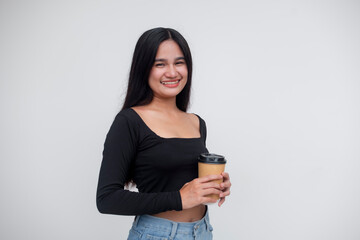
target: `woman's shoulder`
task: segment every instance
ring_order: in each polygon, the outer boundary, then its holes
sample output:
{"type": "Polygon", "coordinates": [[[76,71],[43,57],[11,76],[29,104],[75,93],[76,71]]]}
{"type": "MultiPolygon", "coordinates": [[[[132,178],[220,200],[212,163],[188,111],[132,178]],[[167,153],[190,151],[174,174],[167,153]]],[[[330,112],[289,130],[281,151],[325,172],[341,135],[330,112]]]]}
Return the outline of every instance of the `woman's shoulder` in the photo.
{"type": "Polygon", "coordinates": [[[138,119],[137,120],[137,115],[132,108],[124,108],[119,111],[115,117],[115,122],[119,122],[124,123],[126,122],[128,124],[133,125],[137,123],[138,119]]]}
{"type": "Polygon", "coordinates": [[[190,119],[194,122],[198,122],[206,124],[205,123],[205,121],[199,114],[195,113],[186,113],[190,119]]]}
{"type": "Polygon", "coordinates": [[[190,121],[191,125],[192,125],[197,129],[201,128],[203,120],[202,119],[200,116],[194,113],[185,113],[186,118],[190,121]]]}
{"type": "Polygon", "coordinates": [[[121,109],[118,113],[117,116],[128,118],[133,118],[134,116],[134,110],[131,108],[123,108],[125,109],[121,109]]]}
{"type": "Polygon", "coordinates": [[[192,120],[194,122],[199,121],[200,116],[198,114],[192,113],[186,113],[186,116],[192,120]]]}
{"type": "Polygon", "coordinates": [[[195,124],[196,128],[200,130],[200,134],[202,139],[204,139],[204,141],[206,141],[207,131],[206,123],[201,116],[195,113],[188,113],[189,118],[191,118],[192,122],[195,124]]]}
{"type": "Polygon", "coordinates": [[[195,113],[187,113],[188,116],[191,120],[194,125],[198,129],[200,129],[200,132],[201,136],[205,137],[206,140],[206,135],[207,129],[205,120],[199,115],[195,113]]]}

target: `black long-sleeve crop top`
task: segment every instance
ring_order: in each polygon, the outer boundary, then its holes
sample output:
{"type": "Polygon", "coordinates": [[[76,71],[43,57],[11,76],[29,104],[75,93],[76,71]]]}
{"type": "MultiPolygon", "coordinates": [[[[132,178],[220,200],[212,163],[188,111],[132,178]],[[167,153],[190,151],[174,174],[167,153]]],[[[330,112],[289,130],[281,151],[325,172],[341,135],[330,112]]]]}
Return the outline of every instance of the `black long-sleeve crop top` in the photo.
{"type": "Polygon", "coordinates": [[[198,116],[200,123],[200,138],[163,138],[157,135],[150,129],[136,112],[132,108],[122,110],[118,113],[108,133],[104,144],[103,157],[99,177],[96,202],[98,209],[101,213],[124,215],[130,215],[153,214],[170,210],[182,210],[181,196],[179,191],[184,184],[198,177],[198,170],[197,159],[200,153],[208,152],[206,148],[206,128],[205,121],[198,116]],[[134,192],[124,189],[124,185],[131,179],[137,186],[139,192],[134,192]]]}

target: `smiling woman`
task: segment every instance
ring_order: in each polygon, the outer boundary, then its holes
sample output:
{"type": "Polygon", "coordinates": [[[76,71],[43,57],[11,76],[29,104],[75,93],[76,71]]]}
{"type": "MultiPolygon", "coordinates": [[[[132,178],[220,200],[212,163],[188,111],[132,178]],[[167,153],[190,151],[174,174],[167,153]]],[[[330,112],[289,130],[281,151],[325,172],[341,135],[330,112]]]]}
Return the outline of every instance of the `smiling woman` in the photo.
{"type": "Polygon", "coordinates": [[[159,67],[165,66],[165,59],[158,57],[157,59],[158,50],[161,44],[166,41],[171,41],[175,42],[180,50],[187,69],[187,82],[183,90],[176,97],[176,106],[182,111],[186,112],[189,103],[192,75],[192,58],[189,46],[181,34],[173,29],[165,28],[156,28],[147,31],[140,36],[135,48],[130,73],[127,93],[123,107],[123,109],[135,106],[149,104],[153,99],[153,94],[148,83],[150,72],[154,70],[155,64],[160,64],[159,67]],[[156,62],[155,60],[160,60],[156,62]]]}
{"type": "Polygon", "coordinates": [[[125,215],[136,215],[133,225],[130,231],[128,239],[144,239],[149,237],[159,239],[195,239],[212,239],[212,229],[206,204],[217,202],[208,194],[215,194],[220,196],[219,206],[225,201],[225,197],[229,195],[231,185],[228,174],[212,175],[198,178],[198,170],[197,159],[200,154],[208,152],[206,145],[206,123],[201,117],[186,112],[188,106],[190,94],[192,69],[192,63],[190,50],[185,40],[177,31],[167,28],[155,28],[144,33],[139,39],[135,49],[129,79],[127,94],[123,108],[117,115],[107,135],[104,146],[103,157],[99,178],[97,197],[97,209],[102,213],[125,215]],[[134,182],[140,192],[132,192],[123,188],[128,182],[134,182]],[[224,180],[219,184],[212,180],[224,180]]]}
{"type": "Polygon", "coordinates": [[[150,72],[149,79],[149,85],[153,93],[153,98],[173,98],[181,92],[185,86],[187,82],[188,71],[183,54],[180,48],[176,42],[172,40],[166,40],[160,44],[157,52],[154,64],[150,72]]]}

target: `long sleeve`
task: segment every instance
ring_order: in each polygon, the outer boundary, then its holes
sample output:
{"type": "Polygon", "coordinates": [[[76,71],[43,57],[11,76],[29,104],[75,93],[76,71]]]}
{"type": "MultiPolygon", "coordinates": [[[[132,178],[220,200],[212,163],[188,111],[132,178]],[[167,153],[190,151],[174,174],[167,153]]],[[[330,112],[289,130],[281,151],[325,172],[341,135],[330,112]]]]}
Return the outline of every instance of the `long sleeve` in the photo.
{"type": "Polygon", "coordinates": [[[96,202],[99,212],[109,214],[130,215],[153,214],[170,210],[182,210],[180,191],[153,193],[142,193],[129,191],[124,189],[124,185],[129,179],[133,170],[133,166],[137,151],[138,139],[139,136],[138,129],[129,119],[120,112],[116,117],[106,137],[103,153],[103,157],[99,177],[96,202]]]}

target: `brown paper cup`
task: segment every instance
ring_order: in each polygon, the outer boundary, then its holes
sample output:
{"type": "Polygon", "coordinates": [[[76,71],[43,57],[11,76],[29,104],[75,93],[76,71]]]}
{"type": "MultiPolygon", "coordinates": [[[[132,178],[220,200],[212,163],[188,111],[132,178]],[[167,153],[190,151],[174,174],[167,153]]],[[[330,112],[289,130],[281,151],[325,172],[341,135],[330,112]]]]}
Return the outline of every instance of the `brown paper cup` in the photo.
{"type": "MultiPolygon", "coordinates": [[[[199,155],[198,170],[199,177],[207,176],[208,175],[220,175],[223,171],[224,173],[226,161],[224,157],[220,155],[214,154],[207,153],[199,155]]],[[[207,196],[217,200],[220,198],[219,195],[215,194],[211,194],[207,196]]],[[[213,180],[213,182],[220,183],[223,181],[221,180],[213,180]]]]}

